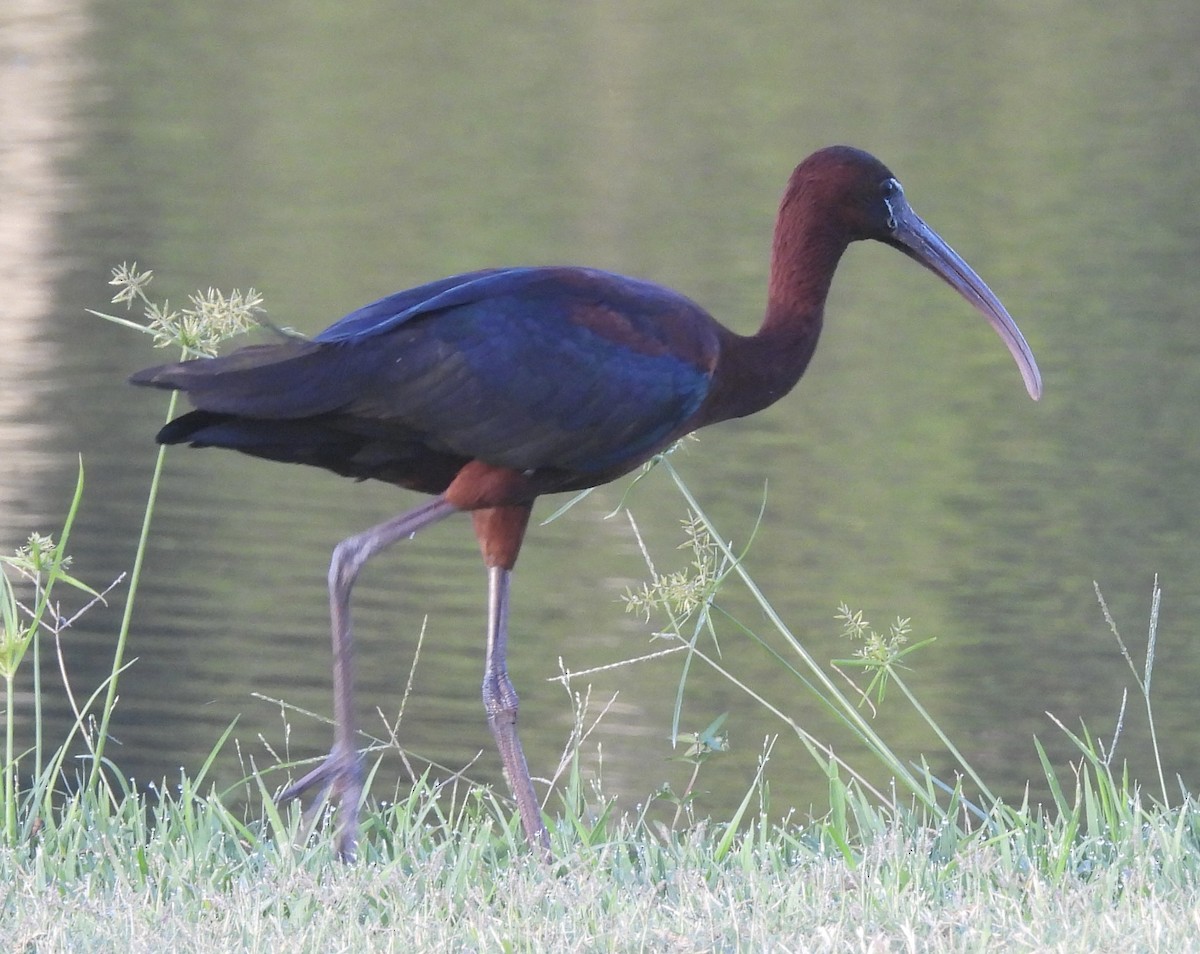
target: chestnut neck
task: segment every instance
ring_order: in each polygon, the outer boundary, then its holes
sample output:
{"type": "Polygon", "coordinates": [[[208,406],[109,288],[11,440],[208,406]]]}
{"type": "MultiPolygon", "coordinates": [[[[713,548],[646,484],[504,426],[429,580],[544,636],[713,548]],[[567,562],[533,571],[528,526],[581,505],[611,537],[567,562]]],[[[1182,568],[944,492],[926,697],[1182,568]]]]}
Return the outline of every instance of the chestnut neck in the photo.
{"type": "Polygon", "coordinates": [[[815,205],[815,194],[793,178],[782,200],[774,232],[766,311],[762,325],[753,336],[740,336],[730,332],[724,337],[713,392],[703,411],[704,424],[744,416],[773,404],[792,389],[804,372],[815,349],[823,321],[825,303],[836,268],[850,240],[835,218],[824,214],[815,205]]]}
{"type": "Polygon", "coordinates": [[[850,240],[836,217],[823,212],[816,200],[818,191],[807,188],[793,177],[781,202],[773,237],[766,315],[757,335],[805,336],[819,333],[825,303],[836,268],[850,240]]]}

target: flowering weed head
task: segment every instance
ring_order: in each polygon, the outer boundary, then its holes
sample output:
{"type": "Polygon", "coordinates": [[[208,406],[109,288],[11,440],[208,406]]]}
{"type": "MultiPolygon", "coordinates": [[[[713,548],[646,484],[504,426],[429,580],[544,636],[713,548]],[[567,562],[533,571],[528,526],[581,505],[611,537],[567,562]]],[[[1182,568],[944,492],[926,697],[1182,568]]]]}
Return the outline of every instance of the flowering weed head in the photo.
{"type": "Polygon", "coordinates": [[[153,270],[140,270],[136,263],[123,263],[113,269],[110,284],[118,288],[112,299],[113,304],[124,304],[128,310],[140,304],[143,312],[144,324],[97,312],[92,313],[152,335],[156,347],[176,346],[191,356],[213,356],[222,342],[244,332],[261,321],[260,316],[265,313],[262,296],[252,288],[244,292],[236,289],[227,294],[211,287],[205,291],[198,291],[189,296],[188,307],[173,310],[168,300],[156,301],[150,298],[146,291],[153,278],[153,270]]]}

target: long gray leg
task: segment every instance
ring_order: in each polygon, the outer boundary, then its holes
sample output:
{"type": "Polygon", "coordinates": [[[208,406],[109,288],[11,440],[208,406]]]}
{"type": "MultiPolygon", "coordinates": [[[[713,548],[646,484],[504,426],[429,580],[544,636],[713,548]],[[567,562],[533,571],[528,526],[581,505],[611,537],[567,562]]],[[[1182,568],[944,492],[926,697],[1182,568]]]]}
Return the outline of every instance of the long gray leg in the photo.
{"type": "Polygon", "coordinates": [[[458,510],[440,495],[426,503],[343,541],[334,549],[328,576],[332,634],[335,731],[333,747],[328,757],[315,769],[285,789],[277,799],[281,805],[316,787],[320,793],[329,792],[339,803],[336,849],[341,859],[352,860],[355,854],[358,814],[363,792],[363,768],[355,743],[356,731],[353,670],[353,638],[350,607],[351,592],[360,570],[372,556],[458,510]]]}
{"type": "Polygon", "coordinates": [[[488,568],[489,582],[487,649],[482,695],[489,726],[499,751],[509,786],[516,800],[523,827],[531,845],[540,849],[543,857],[549,858],[549,837],[542,821],[540,809],[517,731],[518,697],[508,676],[506,664],[510,570],[494,566],[488,568]]]}

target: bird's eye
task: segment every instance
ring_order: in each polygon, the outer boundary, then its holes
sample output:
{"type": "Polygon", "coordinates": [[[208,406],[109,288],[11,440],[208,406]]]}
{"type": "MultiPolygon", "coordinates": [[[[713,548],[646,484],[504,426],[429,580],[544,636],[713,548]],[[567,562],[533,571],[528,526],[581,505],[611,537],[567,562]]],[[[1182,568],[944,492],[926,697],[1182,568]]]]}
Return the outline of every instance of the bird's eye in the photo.
{"type": "Polygon", "coordinates": [[[896,212],[896,203],[903,200],[903,190],[899,182],[893,178],[887,178],[881,185],[881,195],[888,214],[886,221],[887,228],[893,232],[899,223],[896,212]]]}

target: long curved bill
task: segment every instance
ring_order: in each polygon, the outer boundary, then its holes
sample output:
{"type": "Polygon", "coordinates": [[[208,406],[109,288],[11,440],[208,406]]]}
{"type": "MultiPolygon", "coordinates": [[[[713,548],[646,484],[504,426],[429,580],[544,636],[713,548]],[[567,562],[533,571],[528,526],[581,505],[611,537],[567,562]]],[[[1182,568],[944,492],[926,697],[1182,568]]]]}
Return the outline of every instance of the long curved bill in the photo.
{"type": "Polygon", "coordinates": [[[1002,304],[984,282],[964,260],[914,212],[901,194],[891,198],[893,245],[943,279],[984,316],[1002,339],[1015,360],[1031,398],[1038,400],[1042,393],[1041,376],[1032,352],[1018,327],[1002,304]]]}

